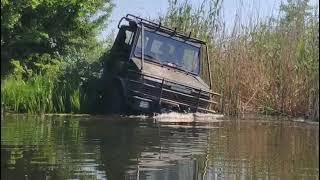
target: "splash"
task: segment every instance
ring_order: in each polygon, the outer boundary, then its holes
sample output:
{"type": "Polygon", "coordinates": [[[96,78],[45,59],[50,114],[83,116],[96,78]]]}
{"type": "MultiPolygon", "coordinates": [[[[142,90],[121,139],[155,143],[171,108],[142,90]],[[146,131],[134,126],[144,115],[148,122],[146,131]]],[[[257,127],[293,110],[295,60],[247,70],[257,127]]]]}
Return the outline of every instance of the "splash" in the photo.
{"type": "Polygon", "coordinates": [[[172,112],[168,113],[165,113],[156,115],[153,117],[156,121],[161,122],[211,122],[222,121],[222,119],[220,119],[224,116],[220,114],[214,114],[196,113],[183,113],[172,112]]]}
{"type": "Polygon", "coordinates": [[[123,116],[129,118],[133,118],[144,119],[142,120],[150,118],[150,116],[144,115],[140,114],[142,115],[135,115],[123,116]]]}

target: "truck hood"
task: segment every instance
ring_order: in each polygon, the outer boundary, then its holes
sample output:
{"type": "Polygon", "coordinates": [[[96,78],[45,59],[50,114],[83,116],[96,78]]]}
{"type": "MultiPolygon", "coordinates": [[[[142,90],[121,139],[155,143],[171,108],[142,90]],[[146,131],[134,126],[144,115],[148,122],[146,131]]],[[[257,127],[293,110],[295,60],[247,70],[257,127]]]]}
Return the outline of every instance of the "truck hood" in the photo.
{"type": "MultiPolygon", "coordinates": [[[[204,91],[210,91],[210,89],[208,85],[198,76],[192,74],[188,74],[185,72],[172,68],[166,66],[162,66],[156,63],[151,62],[147,61],[144,61],[142,73],[148,75],[155,76],[155,77],[167,80],[174,82],[178,84],[185,85],[198,89],[200,89],[204,91]]],[[[139,67],[141,67],[141,59],[133,58],[133,62],[139,67]]]]}

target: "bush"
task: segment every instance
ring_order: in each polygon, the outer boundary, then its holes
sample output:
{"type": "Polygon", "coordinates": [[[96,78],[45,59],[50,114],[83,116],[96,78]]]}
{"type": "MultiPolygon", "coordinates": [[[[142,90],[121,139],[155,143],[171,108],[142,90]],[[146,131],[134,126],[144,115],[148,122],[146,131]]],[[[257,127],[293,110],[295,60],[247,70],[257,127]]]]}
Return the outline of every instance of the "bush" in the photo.
{"type": "Polygon", "coordinates": [[[97,109],[98,98],[97,83],[101,77],[102,64],[98,61],[90,62],[86,61],[85,58],[78,55],[74,55],[72,61],[68,56],[61,59],[48,56],[49,55],[43,55],[30,58],[34,61],[29,61],[28,67],[32,67],[34,69],[29,69],[18,61],[12,61],[12,65],[14,66],[14,73],[3,79],[1,83],[1,102],[6,105],[6,109],[16,112],[43,113],[94,113],[97,109]],[[51,63],[44,64],[38,62],[49,59],[51,63]]]}

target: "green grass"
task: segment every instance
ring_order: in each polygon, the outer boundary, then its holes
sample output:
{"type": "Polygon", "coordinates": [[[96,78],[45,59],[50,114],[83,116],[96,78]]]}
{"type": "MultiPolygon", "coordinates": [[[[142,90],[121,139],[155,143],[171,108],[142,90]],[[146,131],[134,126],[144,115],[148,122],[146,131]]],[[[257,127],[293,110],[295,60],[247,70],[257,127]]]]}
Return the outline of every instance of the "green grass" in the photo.
{"type": "Polygon", "coordinates": [[[6,105],[6,110],[11,110],[17,112],[42,113],[45,112],[52,112],[54,108],[52,102],[52,91],[53,85],[45,77],[39,76],[35,76],[32,80],[26,81],[12,77],[9,77],[2,82],[1,93],[2,103],[6,105]]]}
{"type": "MultiPolygon", "coordinates": [[[[17,72],[5,78],[1,81],[1,103],[5,105],[6,111],[10,111],[22,113],[89,113],[96,110],[95,104],[91,102],[95,94],[96,91],[86,92],[83,84],[85,82],[94,82],[95,78],[91,77],[87,78],[85,81],[81,80],[81,74],[79,74],[79,67],[72,64],[60,69],[53,73],[34,74],[30,77],[23,79],[21,73],[17,72]]],[[[91,74],[86,72],[85,72],[85,74],[91,74]]],[[[55,67],[49,67],[50,69],[55,67]]]]}

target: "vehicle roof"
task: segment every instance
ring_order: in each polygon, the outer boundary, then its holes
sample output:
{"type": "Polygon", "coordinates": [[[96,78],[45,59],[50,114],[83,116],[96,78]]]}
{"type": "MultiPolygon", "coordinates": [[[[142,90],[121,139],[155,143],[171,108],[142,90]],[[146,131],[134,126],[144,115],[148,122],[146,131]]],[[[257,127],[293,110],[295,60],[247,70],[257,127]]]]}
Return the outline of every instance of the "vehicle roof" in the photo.
{"type": "MultiPolygon", "coordinates": [[[[161,21],[160,23],[155,23],[137,16],[131,14],[127,14],[126,16],[121,19],[125,18],[126,20],[135,22],[136,24],[141,26],[143,23],[143,26],[147,27],[154,30],[168,34],[171,34],[171,36],[175,36],[185,40],[188,41],[198,43],[205,45],[207,43],[199,39],[191,37],[191,33],[190,31],[189,36],[187,36],[180,32],[177,32],[176,29],[172,29],[168,27],[161,25],[161,21]]],[[[121,20],[120,21],[118,27],[119,27],[121,20]]]]}

